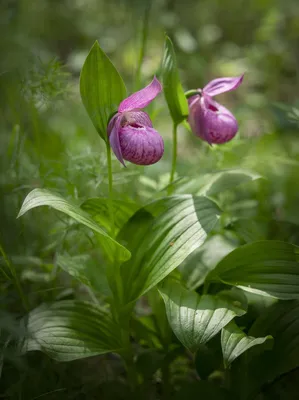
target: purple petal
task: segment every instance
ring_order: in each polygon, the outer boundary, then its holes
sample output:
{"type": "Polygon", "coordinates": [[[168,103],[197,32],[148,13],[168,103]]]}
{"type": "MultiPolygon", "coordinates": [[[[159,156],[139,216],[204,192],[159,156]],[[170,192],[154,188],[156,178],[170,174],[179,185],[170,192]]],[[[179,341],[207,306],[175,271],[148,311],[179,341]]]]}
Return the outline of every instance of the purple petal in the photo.
{"type": "Polygon", "coordinates": [[[196,135],[200,137],[204,140],[211,144],[211,143],[208,136],[207,136],[204,124],[205,120],[204,118],[205,112],[205,107],[203,103],[203,99],[199,96],[194,96],[188,99],[189,105],[189,114],[188,121],[193,132],[196,135]]]}
{"type": "Polygon", "coordinates": [[[119,161],[125,166],[125,165],[121,149],[120,141],[119,136],[121,125],[122,116],[120,114],[116,114],[110,121],[107,128],[110,144],[113,151],[119,161]]]}
{"type": "Polygon", "coordinates": [[[163,139],[156,130],[148,126],[144,126],[136,127],[128,125],[121,128],[119,136],[121,151],[124,159],[138,165],[150,165],[158,162],[161,158],[164,152],[164,146],[163,139]]]}
{"type": "Polygon", "coordinates": [[[148,105],[162,90],[162,86],[156,77],[154,77],[153,81],[147,86],[139,91],[134,93],[124,100],[123,100],[119,106],[118,111],[121,112],[129,111],[137,109],[142,109],[148,105]]]}
{"type": "Polygon", "coordinates": [[[204,94],[211,96],[215,96],[222,93],[233,90],[240,86],[243,80],[244,74],[242,74],[242,75],[238,77],[234,77],[218,78],[213,80],[206,85],[203,89],[204,94]]]}
{"type": "Polygon", "coordinates": [[[238,125],[236,120],[232,113],[224,107],[207,96],[204,96],[195,102],[193,101],[190,108],[189,119],[189,123],[193,132],[204,140],[211,144],[221,144],[230,141],[236,134],[238,130],[238,125]]]}

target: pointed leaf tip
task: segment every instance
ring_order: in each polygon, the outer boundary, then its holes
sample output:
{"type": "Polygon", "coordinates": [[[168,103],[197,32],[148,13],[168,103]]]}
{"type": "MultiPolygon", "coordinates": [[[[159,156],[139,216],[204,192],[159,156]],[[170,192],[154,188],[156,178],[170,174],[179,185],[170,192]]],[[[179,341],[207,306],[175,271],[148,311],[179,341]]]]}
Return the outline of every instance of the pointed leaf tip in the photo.
{"type": "Polygon", "coordinates": [[[126,95],[126,89],[123,80],[109,58],[101,48],[97,40],[96,40],[91,48],[82,68],[80,76],[80,92],[83,103],[90,118],[101,137],[106,141],[107,139],[107,125],[111,114],[117,111],[118,106],[125,97],[126,95]]]}

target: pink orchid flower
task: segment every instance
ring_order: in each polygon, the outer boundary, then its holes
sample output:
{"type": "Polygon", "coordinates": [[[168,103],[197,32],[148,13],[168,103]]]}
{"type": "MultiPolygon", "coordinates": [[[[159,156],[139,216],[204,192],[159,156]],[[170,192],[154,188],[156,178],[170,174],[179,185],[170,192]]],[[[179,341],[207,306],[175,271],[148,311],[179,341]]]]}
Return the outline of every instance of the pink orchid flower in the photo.
{"type": "Polygon", "coordinates": [[[164,143],[162,138],[158,132],[154,129],[148,114],[140,110],[147,106],[162,90],[160,82],[154,77],[153,81],[143,89],[131,95],[120,103],[117,114],[110,120],[107,130],[111,147],[119,161],[124,165],[124,159],[138,165],[150,165],[159,161],[164,153],[164,143]]]}
{"type": "Polygon", "coordinates": [[[188,99],[189,107],[189,114],[188,121],[193,132],[198,136],[210,144],[221,144],[230,141],[236,134],[238,130],[238,125],[237,121],[231,112],[221,105],[212,99],[212,97],[225,92],[233,90],[240,86],[243,80],[244,74],[238,77],[226,78],[221,78],[215,79],[208,83],[202,90],[198,89],[200,93],[191,97],[188,99]]]}

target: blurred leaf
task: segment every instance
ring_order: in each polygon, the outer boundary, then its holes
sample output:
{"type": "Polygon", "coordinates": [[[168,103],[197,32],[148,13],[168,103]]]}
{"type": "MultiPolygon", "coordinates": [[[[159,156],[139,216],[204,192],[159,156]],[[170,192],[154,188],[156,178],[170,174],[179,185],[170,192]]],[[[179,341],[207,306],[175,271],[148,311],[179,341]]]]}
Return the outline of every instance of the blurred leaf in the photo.
{"type": "MultiPolygon", "coordinates": [[[[213,347],[209,347],[204,344],[198,346],[194,361],[196,370],[199,376],[202,380],[208,379],[212,372],[219,368],[222,363],[222,355],[220,351],[220,356],[213,347]]],[[[210,340],[209,344],[212,342],[210,340]]]]}
{"type": "Polygon", "coordinates": [[[99,262],[88,255],[83,254],[76,256],[71,256],[67,254],[58,254],[56,258],[56,264],[66,272],[82,283],[92,288],[97,292],[102,294],[106,296],[110,296],[111,292],[108,283],[105,271],[105,269],[99,262]]]}
{"type": "Polygon", "coordinates": [[[126,89],[123,80],[116,69],[107,56],[100,47],[97,40],[92,47],[83,65],[80,77],[80,90],[82,101],[88,114],[100,136],[106,141],[107,139],[107,126],[109,119],[114,112],[116,112],[120,103],[126,97],[126,89]]]}
{"type": "Polygon", "coordinates": [[[251,399],[255,397],[265,385],[268,385],[280,376],[289,372],[299,367],[299,301],[287,301],[275,304],[264,312],[255,322],[249,331],[249,336],[260,337],[271,335],[274,339],[274,344],[272,350],[256,354],[250,354],[255,348],[251,349],[248,354],[242,355],[232,365],[232,384],[238,393],[244,393],[242,399],[251,399]]]}
{"type": "MultiPolygon", "coordinates": [[[[81,204],[81,208],[93,217],[93,219],[108,230],[110,230],[111,226],[109,214],[109,199],[105,198],[92,198],[85,201],[81,204]]],[[[139,207],[137,204],[120,200],[113,200],[113,207],[114,219],[115,227],[118,231],[138,209],[139,207]]]]}
{"type": "Polygon", "coordinates": [[[120,352],[123,348],[119,326],[117,326],[108,312],[102,308],[91,303],[68,300],[49,304],[45,304],[31,311],[25,321],[27,333],[22,344],[22,352],[37,350],[44,352],[52,358],[58,361],[71,361],[77,359],[88,357],[109,352],[120,352]]]}
{"type": "Polygon", "coordinates": [[[266,239],[266,231],[265,226],[261,226],[263,225],[252,219],[240,218],[238,219],[232,223],[232,227],[235,232],[247,243],[253,242],[256,241],[261,241],[266,239]]]}
{"type": "Polygon", "coordinates": [[[74,219],[78,222],[88,227],[98,233],[103,244],[110,249],[111,254],[114,254],[115,259],[124,260],[128,260],[130,257],[130,252],[119,243],[109,236],[88,214],[77,206],[72,204],[60,196],[44,189],[35,189],[26,196],[18,216],[19,217],[23,215],[28,211],[36,207],[46,205],[64,213],[74,219]]]}
{"type": "Polygon", "coordinates": [[[218,386],[213,383],[208,382],[204,381],[197,382],[191,382],[193,383],[188,382],[184,383],[178,391],[174,396],[174,400],[196,399],[211,400],[235,400],[236,398],[229,392],[225,389],[218,386]]]}
{"type": "Polygon", "coordinates": [[[231,169],[217,172],[209,173],[192,178],[188,177],[184,177],[174,182],[174,189],[176,193],[188,193],[196,195],[204,195],[209,196],[217,194],[227,190],[232,189],[241,184],[258,179],[262,178],[262,176],[254,172],[248,170],[242,169],[231,169]]]}
{"type": "Polygon", "coordinates": [[[223,355],[224,364],[226,368],[238,357],[243,353],[248,350],[252,347],[258,345],[264,344],[268,340],[272,340],[271,336],[260,337],[256,337],[248,336],[238,327],[234,320],[232,321],[222,329],[221,336],[221,343],[223,355]]]}
{"type": "Polygon", "coordinates": [[[226,256],[206,278],[210,281],[219,281],[229,285],[237,286],[247,291],[264,295],[268,295],[282,299],[292,299],[299,298],[299,248],[291,244],[278,241],[261,241],[247,244],[236,249],[226,256]]]}
{"type": "Polygon", "coordinates": [[[247,311],[241,307],[241,302],[235,302],[226,296],[222,296],[221,293],[216,296],[206,295],[200,296],[195,292],[186,290],[182,285],[173,280],[169,280],[159,286],[159,290],[165,303],[168,320],[175,334],[184,346],[194,353],[201,344],[205,344],[213,337],[227,324],[236,316],[241,316],[247,311]]]}
{"type": "Polygon", "coordinates": [[[137,212],[123,228],[118,236],[118,240],[130,248],[134,256],[131,261],[122,265],[121,270],[123,286],[123,303],[127,304],[135,300],[158,283],[179,265],[190,254],[204,242],[208,234],[216,225],[220,215],[220,211],[214,202],[203,197],[196,197],[185,195],[164,198],[151,203],[137,212]]]}
{"type": "Polygon", "coordinates": [[[164,54],[161,68],[162,72],[163,88],[166,101],[168,105],[169,110],[174,123],[178,124],[184,120],[188,115],[188,103],[179,79],[178,69],[177,69],[175,52],[174,51],[173,45],[169,37],[166,37],[165,41],[164,54]]]}

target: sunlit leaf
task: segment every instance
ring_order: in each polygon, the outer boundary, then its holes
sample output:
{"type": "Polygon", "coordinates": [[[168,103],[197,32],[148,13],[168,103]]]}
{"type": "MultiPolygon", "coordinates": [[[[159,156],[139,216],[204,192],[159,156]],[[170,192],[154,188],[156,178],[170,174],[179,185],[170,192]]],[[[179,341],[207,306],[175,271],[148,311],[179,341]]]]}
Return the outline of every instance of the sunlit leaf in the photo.
{"type": "Polygon", "coordinates": [[[199,296],[196,292],[187,290],[179,283],[173,280],[169,280],[159,286],[159,290],[163,298],[165,303],[168,320],[175,334],[184,346],[194,353],[201,344],[205,344],[236,316],[244,315],[246,311],[242,306],[240,302],[234,301],[225,295],[223,297],[220,292],[217,296],[207,295],[199,296]]]}
{"type": "Polygon", "coordinates": [[[123,246],[108,235],[88,214],[79,207],[64,199],[64,198],[45,189],[35,189],[26,196],[18,216],[19,217],[23,215],[30,210],[39,206],[49,206],[59,211],[60,211],[74,219],[78,222],[88,227],[97,233],[105,246],[109,248],[112,255],[114,255],[114,259],[123,260],[128,260],[130,257],[130,252],[123,246]]]}
{"type": "Polygon", "coordinates": [[[22,344],[22,352],[37,350],[44,352],[52,358],[59,361],[69,361],[92,356],[109,352],[121,352],[123,347],[120,335],[120,330],[113,320],[109,313],[98,306],[94,304],[69,300],[54,303],[49,305],[45,304],[33,310],[24,321],[26,326],[27,331],[26,336],[22,344]]]}
{"type": "Polygon", "coordinates": [[[121,231],[118,240],[129,248],[134,256],[131,261],[122,265],[121,271],[123,286],[123,304],[128,303],[136,299],[158,283],[183,262],[186,257],[203,244],[208,234],[216,225],[221,212],[215,203],[204,197],[195,197],[188,195],[180,195],[161,199],[152,203],[138,211],[128,222],[121,231]]]}
{"type": "Polygon", "coordinates": [[[271,340],[273,338],[270,336],[260,337],[256,337],[248,336],[238,327],[234,320],[232,321],[222,329],[221,336],[221,342],[222,350],[223,354],[224,364],[227,367],[238,357],[243,353],[248,350],[252,347],[258,345],[264,344],[267,340],[271,340]]]}
{"type": "Polygon", "coordinates": [[[120,103],[126,97],[126,89],[123,80],[114,66],[107,56],[100,47],[98,42],[96,41],[92,47],[83,65],[80,77],[80,90],[82,101],[86,109],[88,114],[100,136],[105,140],[107,140],[107,135],[106,131],[109,118],[115,112],[116,112],[120,103]]]}
{"type": "Polygon", "coordinates": [[[241,184],[252,181],[262,178],[260,175],[252,171],[247,170],[243,169],[229,169],[231,170],[226,170],[214,172],[213,173],[201,174],[195,177],[184,177],[174,182],[173,186],[176,193],[188,193],[196,195],[207,195],[209,196],[217,194],[227,190],[232,189],[241,184]]]}
{"type": "Polygon", "coordinates": [[[162,64],[162,73],[163,87],[164,93],[172,119],[177,124],[183,121],[188,115],[188,103],[185,96],[182,86],[180,82],[178,71],[176,63],[176,58],[174,50],[173,45],[169,37],[166,37],[164,50],[164,54],[162,64]]]}
{"type": "Polygon", "coordinates": [[[261,241],[244,245],[236,249],[226,256],[206,278],[211,281],[220,281],[229,285],[237,286],[247,291],[264,295],[268,295],[282,299],[294,299],[299,298],[299,248],[293,244],[277,241],[261,241]]]}

